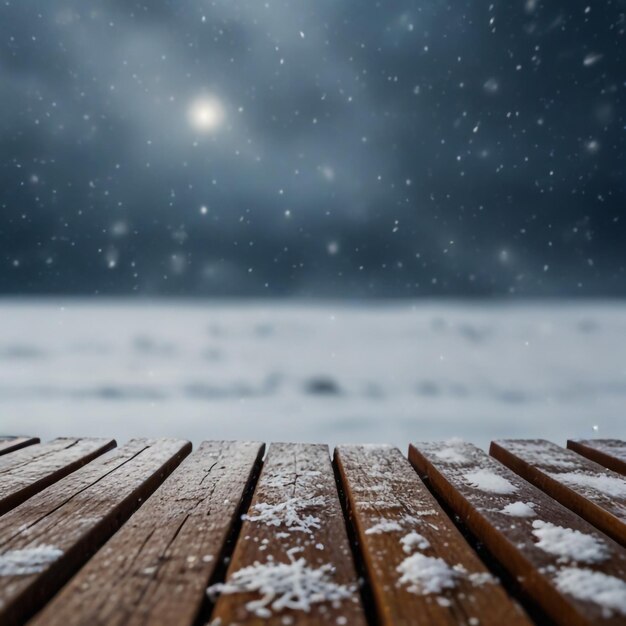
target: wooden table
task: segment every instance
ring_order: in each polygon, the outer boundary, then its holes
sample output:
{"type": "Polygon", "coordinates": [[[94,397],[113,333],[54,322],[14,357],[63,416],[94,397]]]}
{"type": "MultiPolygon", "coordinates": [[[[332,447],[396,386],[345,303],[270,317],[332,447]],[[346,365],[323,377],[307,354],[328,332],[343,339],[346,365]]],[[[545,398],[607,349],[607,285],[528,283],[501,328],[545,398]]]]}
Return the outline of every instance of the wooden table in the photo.
{"type": "Polygon", "coordinates": [[[120,625],[276,625],[350,625],[519,626],[540,624],[624,626],[626,618],[626,479],[619,471],[626,456],[626,442],[569,442],[569,449],[543,440],[494,441],[489,454],[462,441],[411,443],[407,457],[396,447],[381,445],[337,446],[332,457],[325,445],[207,441],[193,451],[190,442],[171,439],[135,439],[118,447],[113,439],[63,438],[43,443],[32,437],[0,437],[0,625],[29,624],[39,626],[120,625]]]}

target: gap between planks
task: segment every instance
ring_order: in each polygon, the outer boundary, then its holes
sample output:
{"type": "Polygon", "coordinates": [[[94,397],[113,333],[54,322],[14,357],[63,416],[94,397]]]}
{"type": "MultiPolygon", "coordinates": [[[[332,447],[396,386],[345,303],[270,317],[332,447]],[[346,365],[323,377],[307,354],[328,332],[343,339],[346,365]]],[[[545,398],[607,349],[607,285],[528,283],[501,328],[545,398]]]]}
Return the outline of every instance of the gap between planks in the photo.
{"type": "Polygon", "coordinates": [[[247,515],[244,520],[221,594],[215,604],[211,624],[265,625],[280,626],[291,623],[301,626],[325,626],[329,624],[363,626],[367,625],[358,590],[358,582],[328,449],[325,445],[303,444],[272,444],[269,448],[247,515]],[[270,594],[271,587],[284,575],[279,592],[270,594]],[[264,592],[257,588],[263,581],[269,585],[264,592]],[[326,602],[329,597],[337,601],[326,602]],[[319,593],[311,592],[314,587],[319,593]]]}
{"type": "Polygon", "coordinates": [[[83,466],[102,454],[115,447],[116,443],[114,439],[80,438],[58,438],[46,443],[29,446],[0,457],[0,515],[4,514],[37,493],[83,466]]]}
{"type": "Polygon", "coordinates": [[[501,440],[492,442],[490,449],[490,454],[513,471],[583,518],[622,545],[626,546],[626,479],[621,475],[606,469],[600,465],[572,451],[545,440],[501,440]]]}
{"type": "Polygon", "coordinates": [[[5,626],[22,623],[44,605],[50,598],[130,516],[175,468],[190,451],[191,443],[177,440],[133,440],[124,446],[103,455],[28,500],[0,518],[0,566],[3,584],[0,588],[0,622],[5,626]]]}
{"type": "Polygon", "coordinates": [[[0,456],[31,445],[40,443],[40,439],[36,437],[13,436],[11,437],[0,437],[0,456]]]}
{"type": "Polygon", "coordinates": [[[619,602],[619,592],[608,598],[588,592],[592,585],[607,584],[616,589],[623,588],[626,577],[626,555],[623,548],[589,524],[476,447],[462,442],[432,443],[411,444],[409,458],[420,473],[427,475],[433,487],[478,540],[483,543],[495,559],[515,577],[525,591],[555,622],[564,626],[600,624],[622,625],[625,606],[619,602]]]}
{"type": "Polygon", "coordinates": [[[567,447],[595,462],[613,471],[626,475],[626,441],[611,439],[597,439],[593,440],[567,440],[567,447]]]}
{"type": "Polygon", "coordinates": [[[242,512],[241,508],[259,467],[264,448],[263,444],[251,442],[212,442],[203,442],[162,484],[128,521],[94,556],[32,622],[30,626],[78,626],[89,623],[105,623],[110,626],[168,625],[191,626],[202,612],[208,586],[218,568],[231,532],[242,512]]]}
{"type": "Polygon", "coordinates": [[[520,608],[507,594],[497,579],[493,577],[398,449],[388,446],[339,446],[335,451],[335,461],[340,474],[349,512],[374,598],[379,621],[382,625],[449,626],[499,626],[505,623],[515,626],[527,626],[531,623],[520,608]],[[427,569],[429,576],[421,575],[427,569]]]}

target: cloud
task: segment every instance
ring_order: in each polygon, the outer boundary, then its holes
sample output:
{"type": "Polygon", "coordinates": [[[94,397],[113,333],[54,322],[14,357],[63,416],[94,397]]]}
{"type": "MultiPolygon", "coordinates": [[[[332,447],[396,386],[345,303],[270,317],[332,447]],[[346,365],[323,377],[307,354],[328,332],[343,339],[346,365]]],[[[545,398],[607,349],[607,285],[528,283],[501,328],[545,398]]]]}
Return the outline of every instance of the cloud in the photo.
{"type": "MultiPolygon", "coordinates": [[[[61,5],[41,1],[4,6],[1,23],[0,84],[2,95],[0,184],[2,291],[284,294],[289,293],[357,295],[611,293],[623,286],[623,205],[624,133],[619,134],[620,59],[609,38],[591,50],[567,31],[552,28],[562,9],[509,3],[492,9],[474,5],[454,14],[436,2],[418,5],[408,1],[368,6],[355,2],[158,2],[143,6],[120,1],[94,5],[68,0],[61,5]],[[197,101],[218,103],[220,122],[208,130],[190,122],[190,110],[197,101]],[[498,253],[509,249],[512,261],[503,264],[498,253]],[[337,252],[328,255],[328,242],[337,242],[337,252]],[[592,54],[603,62],[582,64],[592,54]]],[[[602,31],[618,17],[610,10],[578,15],[572,6],[567,18],[592,33],[602,31]]]]}

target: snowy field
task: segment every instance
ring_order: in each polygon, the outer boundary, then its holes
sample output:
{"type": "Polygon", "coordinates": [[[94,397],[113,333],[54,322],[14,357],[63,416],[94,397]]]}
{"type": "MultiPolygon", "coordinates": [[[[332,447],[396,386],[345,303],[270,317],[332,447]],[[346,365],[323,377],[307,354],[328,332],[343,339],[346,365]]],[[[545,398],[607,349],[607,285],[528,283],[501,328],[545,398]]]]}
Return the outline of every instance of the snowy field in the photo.
{"type": "Polygon", "coordinates": [[[178,301],[12,300],[0,300],[0,434],[35,434],[45,439],[61,435],[114,435],[119,443],[133,436],[175,436],[198,441],[208,438],[338,442],[393,442],[404,450],[410,440],[462,437],[484,446],[494,437],[544,437],[562,444],[567,436],[626,437],[626,303],[554,304],[385,303],[364,305],[257,302],[245,303],[211,303],[178,301]]]}

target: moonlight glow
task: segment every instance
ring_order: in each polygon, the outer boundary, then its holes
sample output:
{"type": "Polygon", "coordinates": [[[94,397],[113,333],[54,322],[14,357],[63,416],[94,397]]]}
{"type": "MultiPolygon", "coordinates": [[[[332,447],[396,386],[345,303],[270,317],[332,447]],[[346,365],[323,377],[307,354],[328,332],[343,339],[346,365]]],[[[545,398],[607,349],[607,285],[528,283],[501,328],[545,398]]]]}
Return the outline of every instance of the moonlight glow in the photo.
{"type": "Polygon", "coordinates": [[[225,116],[224,108],[220,101],[213,97],[204,97],[194,100],[191,104],[188,111],[188,118],[189,122],[194,129],[201,132],[210,132],[218,129],[221,125],[225,116]]]}

